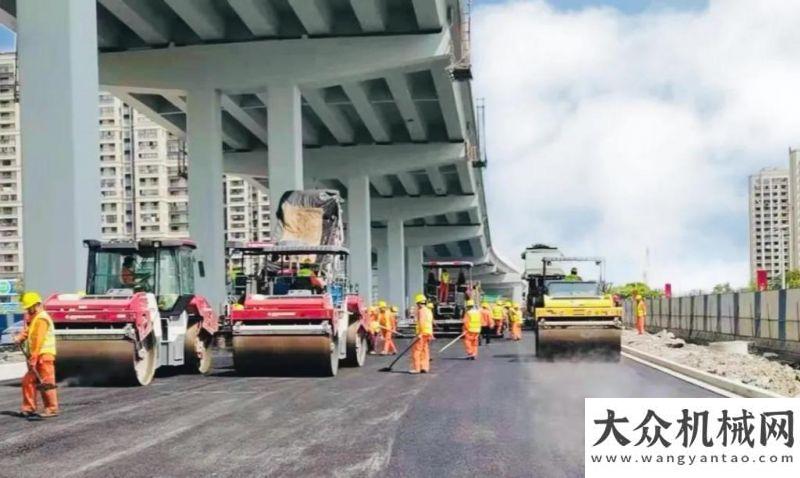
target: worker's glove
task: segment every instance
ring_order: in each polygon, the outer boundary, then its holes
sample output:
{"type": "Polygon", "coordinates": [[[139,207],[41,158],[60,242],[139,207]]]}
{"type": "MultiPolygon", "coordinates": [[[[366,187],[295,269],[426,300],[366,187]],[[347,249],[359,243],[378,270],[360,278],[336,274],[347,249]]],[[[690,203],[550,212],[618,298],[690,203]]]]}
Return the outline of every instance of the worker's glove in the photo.
{"type": "Polygon", "coordinates": [[[18,336],[14,336],[13,341],[15,345],[20,345],[24,340],[24,338],[20,335],[16,335],[18,336]]]}

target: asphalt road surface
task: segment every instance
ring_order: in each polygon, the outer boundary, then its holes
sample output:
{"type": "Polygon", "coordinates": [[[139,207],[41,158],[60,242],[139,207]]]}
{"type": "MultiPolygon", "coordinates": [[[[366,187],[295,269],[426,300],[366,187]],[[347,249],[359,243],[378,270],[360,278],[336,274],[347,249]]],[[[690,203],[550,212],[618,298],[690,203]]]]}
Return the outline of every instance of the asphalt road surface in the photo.
{"type": "MultiPolygon", "coordinates": [[[[461,360],[463,349],[456,344],[435,360],[429,375],[408,375],[405,356],[391,374],[377,371],[388,363],[389,357],[370,356],[364,369],[341,369],[337,378],[275,377],[239,377],[232,372],[230,357],[221,351],[211,376],[161,376],[148,387],[128,388],[60,387],[62,417],[33,423],[10,415],[20,407],[18,381],[0,384],[0,477],[230,476],[441,477],[485,476],[568,477],[583,476],[583,397],[714,397],[710,392],[624,358],[618,363],[564,361],[540,362],[533,355],[532,332],[520,343],[497,341],[481,348],[477,362],[461,360]]],[[[447,343],[441,339],[434,343],[435,350],[447,343]]]]}

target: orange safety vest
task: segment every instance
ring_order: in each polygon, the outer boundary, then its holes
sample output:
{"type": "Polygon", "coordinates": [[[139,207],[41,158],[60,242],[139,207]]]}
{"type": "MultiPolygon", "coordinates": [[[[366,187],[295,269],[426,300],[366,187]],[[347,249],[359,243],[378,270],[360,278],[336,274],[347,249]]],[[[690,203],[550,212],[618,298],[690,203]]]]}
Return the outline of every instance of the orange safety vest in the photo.
{"type": "Polygon", "coordinates": [[[481,331],[482,321],[482,315],[480,311],[475,309],[471,309],[466,311],[464,318],[464,325],[467,332],[474,333],[478,333],[481,331]]]}
{"type": "Polygon", "coordinates": [[[492,327],[493,325],[493,321],[491,311],[487,308],[482,308],[481,310],[482,324],[483,326],[488,327],[492,327]]]}
{"type": "Polygon", "coordinates": [[[384,312],[379,312],[378,317],[378,322],[383,328],[393,330],[392,323],[392,313],[389,311],[382,311],[384,312]]]}
{"type": "Polygon", "coordinates": [[[418,309],[418,315],[416,327],[416,335],[426,335],[433,336],[433,316],[431,310],[424,306],[419,308],[418,309]]]}

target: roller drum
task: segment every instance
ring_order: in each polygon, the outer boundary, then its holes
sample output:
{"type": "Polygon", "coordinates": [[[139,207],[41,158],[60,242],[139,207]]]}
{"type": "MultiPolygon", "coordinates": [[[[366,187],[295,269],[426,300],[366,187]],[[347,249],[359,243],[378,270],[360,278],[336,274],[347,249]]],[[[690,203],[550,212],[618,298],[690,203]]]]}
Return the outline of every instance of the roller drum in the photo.
{"type": "Polygon", "coordinates": [[[308,375],[335,376],[338,370],[338,354],[333,340],[328,336],[292,336],[270,335],[244,335],[233,337],[233,356],[235,369],[241,374],[254,375],[308,375]]]}
{"type": "Polygon", "coordinates": [[[66,379],[67,383],[77,385],[127,385],[132,386],[147,385],[152,381],[156,367],[156,351],[150,339],[138,354],[133,342],[128,340],[61,340],[57,342],[56,375],[59,380],[66,379]]]}
{"type": "Polygon", "coordinates": [[[536,339],[536,357],[548,358],[557,356],[583,359],[608,360],[619,360],[621,341],[621,329],[615,328],[589,328],[570,327],[566,328],[538,328],[536,339]]]}

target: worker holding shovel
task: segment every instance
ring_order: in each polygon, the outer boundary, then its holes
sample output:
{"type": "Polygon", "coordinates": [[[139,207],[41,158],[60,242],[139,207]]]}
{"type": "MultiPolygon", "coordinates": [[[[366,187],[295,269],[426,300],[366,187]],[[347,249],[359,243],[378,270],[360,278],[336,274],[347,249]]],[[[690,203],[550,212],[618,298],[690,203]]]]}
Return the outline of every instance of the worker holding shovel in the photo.
{"type": "Polygon", "coordinates": [[[27,313],[27,327],[14,339],[16,344],[20,346],[26,357],[28,370],[22,381],[22,393],[23,397],[21,413],[24,417],[35,417],[37,413],[37,390],[41,393],[45,411],[39,415],[43,418],[50,418],[58,416],[59,412],[55,380],[56,339],[52,320],[44,309],[40,295],[35,292],[25,292],[21,298],[21,306],[27,313]]]}
{"type": "Polygon", "coordinates": [[[413,344],[411,366],[409,373],[415,374],[420,373],[428,373],[430,369],[430,341],[433,340],[433,316],[432,311],[426,306],[427,298],[422,294],[418,294],[415,298],[417,309],[416,338],[413,344]]]}
{"type": "Polygon", "coordinates": [[[471,299],[466,301],[467,310],[465,312],[463,319],[463,339],[468,360],[476,360],[478,353],[478,347],[479,335],[481,331],[481,312],[474,307],[474,301],[471,299]]]}

